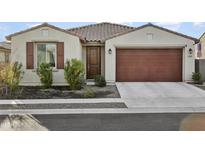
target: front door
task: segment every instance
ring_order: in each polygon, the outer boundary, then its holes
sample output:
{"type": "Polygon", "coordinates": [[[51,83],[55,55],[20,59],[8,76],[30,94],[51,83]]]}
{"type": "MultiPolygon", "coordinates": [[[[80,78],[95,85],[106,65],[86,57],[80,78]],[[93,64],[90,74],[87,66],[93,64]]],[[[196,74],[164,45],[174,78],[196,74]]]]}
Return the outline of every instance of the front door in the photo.
{"type": "Polygon", "coordinates": [[[91,79],[96,75],[100,75],[101,73],[100,74],[101,70],[100,71],[101,56],[100,47],[87,47],[87,68],[86,66],[87,70],[87,79],[91,79]]]}

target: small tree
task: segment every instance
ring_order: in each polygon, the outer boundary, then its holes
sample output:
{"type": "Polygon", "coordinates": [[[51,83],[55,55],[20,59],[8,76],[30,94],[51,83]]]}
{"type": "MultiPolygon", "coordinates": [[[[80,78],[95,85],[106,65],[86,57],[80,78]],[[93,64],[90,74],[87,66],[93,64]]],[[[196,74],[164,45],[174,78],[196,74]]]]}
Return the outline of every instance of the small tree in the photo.
{"type": "Polygon", "coordinates": [[[3,85],[7,83],[5,83],[7,76],[6,77],[7,74],[7,70],[8,64],[4,63],[0,63],[0,85],[3,85]]]}
{"type": "Polygon", "coordinates": [[[13,91],[15,91],[18,87],[20,82],[23,77],[24,72],[22,70],[22,64],[17,62],[13,63],[9,63],[1,64],[0,76],[0,80],[1,84],[8,87],[10,94],[11,95],[13,91]]]}
{"type": "Polygon", "coordinates": [[[75,59],[70,59],[72,60],[67,60],[64,68],[64,77],[67,82],[72,90],[74,90],[81,89],[83,85],[84,81],[84,67],[83,63],[79,60],[75,59]]]}
{"type": "Polygon", "coordinates": [[[52,86],[53,80],[53,69],[50,64],[46,63],[42,63],[38,69],[37,68],[37,73],[40,78],[40,80],[44,88],[50,88],[52,86]]]}
{"type": "Polygon", "coordinates": [[[23,77],[23,73],[24,73],[22,70],[22,64],[17,62],[13,63],[9,63],[7,69],[7,75],[6,84],[9,86],[10,94],[15,90],[18,88],[20,81],[23,77]]]}

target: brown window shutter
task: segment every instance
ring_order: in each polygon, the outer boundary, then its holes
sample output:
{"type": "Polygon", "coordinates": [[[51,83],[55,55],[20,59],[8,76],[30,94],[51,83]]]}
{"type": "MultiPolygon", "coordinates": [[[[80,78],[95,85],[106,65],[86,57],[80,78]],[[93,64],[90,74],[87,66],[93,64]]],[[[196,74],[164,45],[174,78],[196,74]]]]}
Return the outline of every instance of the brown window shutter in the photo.
{"type": "Polygon", "coordinates": [[[64,42],[58,42],[57,45],[57,69],[64,69],[64,42]]]}
{"type": "Polygon", "coordinates": [[[31,42],[27,42],[26,45],[26,68],[29,69],[34,69],[34,45],[33,44],[35,43],[31,42]]]}

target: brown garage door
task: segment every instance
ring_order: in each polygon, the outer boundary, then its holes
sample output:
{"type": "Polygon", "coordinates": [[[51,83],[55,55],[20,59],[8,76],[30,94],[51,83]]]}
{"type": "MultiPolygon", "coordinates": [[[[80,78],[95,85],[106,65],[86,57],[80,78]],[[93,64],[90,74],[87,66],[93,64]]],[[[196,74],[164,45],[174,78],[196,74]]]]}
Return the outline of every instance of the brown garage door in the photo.
{"type": "Polygon", "coordinates": [[[116,81],[137,82],[177,82],[182,81],[182,49],[117,49],[116,56],[116,81]]]}

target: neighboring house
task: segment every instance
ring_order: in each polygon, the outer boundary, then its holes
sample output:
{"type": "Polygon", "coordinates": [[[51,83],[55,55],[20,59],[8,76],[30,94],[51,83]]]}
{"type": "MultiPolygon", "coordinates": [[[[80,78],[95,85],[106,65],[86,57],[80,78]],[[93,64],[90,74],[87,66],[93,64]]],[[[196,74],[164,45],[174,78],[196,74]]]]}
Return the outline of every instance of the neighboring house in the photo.
{"type": "Polygon", "coordinates": [[[201,37],[199,39],[199,43],[196,44],[196,59],[205,59],[205,33],[203,33],[201,37]]]}
{"type": "Polygon", "coordinates": [[[0,42],[0,63],[3,62],[9,62],[11,51],[11,44],[8,42],[0,42]]]}
{"type": "Polygon", "coordinates": [[[195,58],[196,56],[195,70],[196,72],[200,72],[202,76],[202,80],[205,81],[205,34],[204,32],[200,38],[199,37],[199,42],[197,43],[195,47],[196,51],[195,58]]]}
{"type": "Polygon", "coordinates": [[[166,29],[149,23],[137,28],[118,24],[106,23],[101,23],[80,27],[65,30],[46,23],[44,23],[38,26],[6,36],[6,38],[11,41],[12,61],[18,61],[22,63],[25,74],[21,84],[28,85],[36,85],[40,84],[39,78],[36,74],[36,68],[43,62],[52,63],[54,68],[54,76],[53,81],[55,85],[60,85],[65,84],[64,75],[64,64],[67,59],[76,58],[82,61],[85,65],[86,75],[86,79],[90,79],[99,74],[105,76],[106,82],[131,82],[129,81],[144,82],[150,81],[157,82],[178,82],[191,80],[192,72],[195,72],[195,67],[194,44],[199,41],[195,38],[166,29]]]}

